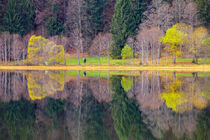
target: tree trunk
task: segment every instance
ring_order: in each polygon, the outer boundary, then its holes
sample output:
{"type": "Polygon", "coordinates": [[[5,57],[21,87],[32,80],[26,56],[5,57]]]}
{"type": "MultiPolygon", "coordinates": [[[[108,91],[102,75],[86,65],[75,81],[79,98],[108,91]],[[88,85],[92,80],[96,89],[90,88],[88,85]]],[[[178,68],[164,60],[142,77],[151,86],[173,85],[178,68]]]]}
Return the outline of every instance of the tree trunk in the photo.
{"type": "Polygon", "coordinates": [[[110,64],[110,60],[109,57],[110,57],[108,53],[108,66],[110,64]]]}
{"type": "Polygon", "coordinates": [[[168,65],[168,49],[166,47],[166,55],[165,53],[166,57],[166,65],[168,65]]]}
{"type": "Polygon", "coordinates": [[[205,63],[206,65],[206,61],[207,57],[205,52],[205,61],[204,59],[205,63]]]}
{"type": "Polygon", "coordinates": [[[196,54],[196,64],[198,64],[198,56],[196,54]]]}
{"type": "Polygon", "coordinates": [[[174,57],[173,62],[175,65],[176,63],[176,57],[174,57]]]}
{"type": "Polygon", "coordinates": [[[83,46],[82,41],[82,25],[81,21],[82,23],[81,19],[82,21],[81,16],[81,0],[77,0],[78,4],[78,12],[79,12],[78,16],[79,22],[78,26],[79,30],[79,45],[78,58],[78,63],[80,66],[79,54],[80,56],[80,48],[81,50],[83,46]]]}
{"type": "Polygon", "coordinates": [[[144,56],[143,47],[143,43],[141,43],[142,54],[142,58],[141,62],[142,60],[142,66],[144,63],[144,56]]]}
{"type": "Polygon", "coordinates": [[[101,45],[102,47],[101,43],[101,40],[99,36],[99,66],[101,64],[100,59],[101,45]]]}
{"type": "Polygon", "coordinates": [[[5,61],[4,59],[6,65],[7,63],[7,41],[5,37],[4,39],[5,42],[4,47],[5,51],[4,53],[5,61]]]}

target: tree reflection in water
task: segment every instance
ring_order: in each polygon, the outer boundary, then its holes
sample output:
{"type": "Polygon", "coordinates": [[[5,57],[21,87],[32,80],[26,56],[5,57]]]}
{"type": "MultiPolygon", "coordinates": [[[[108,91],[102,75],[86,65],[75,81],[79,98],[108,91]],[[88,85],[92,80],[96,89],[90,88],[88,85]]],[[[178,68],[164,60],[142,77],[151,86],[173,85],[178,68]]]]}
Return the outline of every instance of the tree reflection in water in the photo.
{"type": "Polygon", "coordinates": [[[112,99],[111,103],[112,117],[114,122],[114,126],[120,140],[125,140],[132,139],[139,140],[150,139],[154,139],[153,137],[148,130],[143,122],[142,117],[135,100],[133,99],[129,99],[126,94],[121,84],[121,77],[111,77],[112,89],[112,99]]]}
{"type": "Polygon", "coordinates": [[[128,140],[148,140],[152,139],[169,140],[181,140],[185,139],[200,140],[208,140],[210,133],[209,93],[209,86],[210,78],[200,73],[192,75],[193,74],[174,73],[146,72],[141,72],[139,76],[112,76],[108,81],[101,72],[99,77],[82,77],[66,76],[65,72],[32,72],[24,73],[27,79],[20,73],[15,73],[5,72],[0,74],[0,139],[47,139],[77,140],[96,139],[109,140],[113,139],[128,140]],[[33,91],[34,98],[30,98],[29,90],[33,91]],[[41,88],[30,88],[33,84],[37,85],[41,88]],[[109,84],[111,87],[111,94],[109,91],[109,84]],[[28,74],[32,74],[29,79],[28,74]],[[44,97],[39,99],[35,97],[44,97]]]}

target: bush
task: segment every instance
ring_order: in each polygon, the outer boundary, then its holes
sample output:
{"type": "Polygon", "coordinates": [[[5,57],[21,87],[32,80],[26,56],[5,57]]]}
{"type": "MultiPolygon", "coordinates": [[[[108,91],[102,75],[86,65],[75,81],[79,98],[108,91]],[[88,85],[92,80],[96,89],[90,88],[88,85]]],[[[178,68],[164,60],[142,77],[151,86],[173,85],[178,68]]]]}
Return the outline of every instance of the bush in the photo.
{"type": "Polygon", "coordinates": [[[132,58],[133,56],[133,51],[130,46],[127,45],[122,49],[121,54],[122,59],[132,58]]]}

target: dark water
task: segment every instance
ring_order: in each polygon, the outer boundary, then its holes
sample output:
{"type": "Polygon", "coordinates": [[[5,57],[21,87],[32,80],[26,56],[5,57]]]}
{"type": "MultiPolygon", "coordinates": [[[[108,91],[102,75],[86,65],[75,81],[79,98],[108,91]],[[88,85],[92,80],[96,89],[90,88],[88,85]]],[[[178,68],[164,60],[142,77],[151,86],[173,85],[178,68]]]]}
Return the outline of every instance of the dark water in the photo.
{"type": "Polygon", "coordinates": [[[84,72],[62,71],[58,72],[44,71],[40,72],[36,71],[30,72],[11,72],[1,71],[0,76],[0,140],[7,140],[80,140],[141,140],[184,140],[188,139],[199,140],[209,140],[210,136],[210,112],[209,108],[210,94],[210,73],[184,73],[160,72],[84,72]]]}

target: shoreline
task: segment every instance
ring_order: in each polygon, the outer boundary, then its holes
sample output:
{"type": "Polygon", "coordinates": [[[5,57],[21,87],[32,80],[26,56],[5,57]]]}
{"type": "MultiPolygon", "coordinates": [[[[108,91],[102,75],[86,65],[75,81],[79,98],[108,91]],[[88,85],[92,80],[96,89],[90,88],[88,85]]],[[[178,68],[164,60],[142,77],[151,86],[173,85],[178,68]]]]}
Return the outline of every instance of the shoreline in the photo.
{"type": "Polygon", "coordinates": [[[119,65],[121,66],[109,65],[111,66],[104,65],[98,66],[100,65],[81,65],[83,66],[75,65],[70,65],[66,66],[58,65],[56,66],[0,66],[0,70],[14,70],[33,71],[38,71],[55,70],[68,71],[100,71],[139,71],[143,70],[148,71],[174,71],[193,72],[210,72],[210,65],[179,65],[157,66],[135,66],[123,65],[125,66],[119,65]]]}

